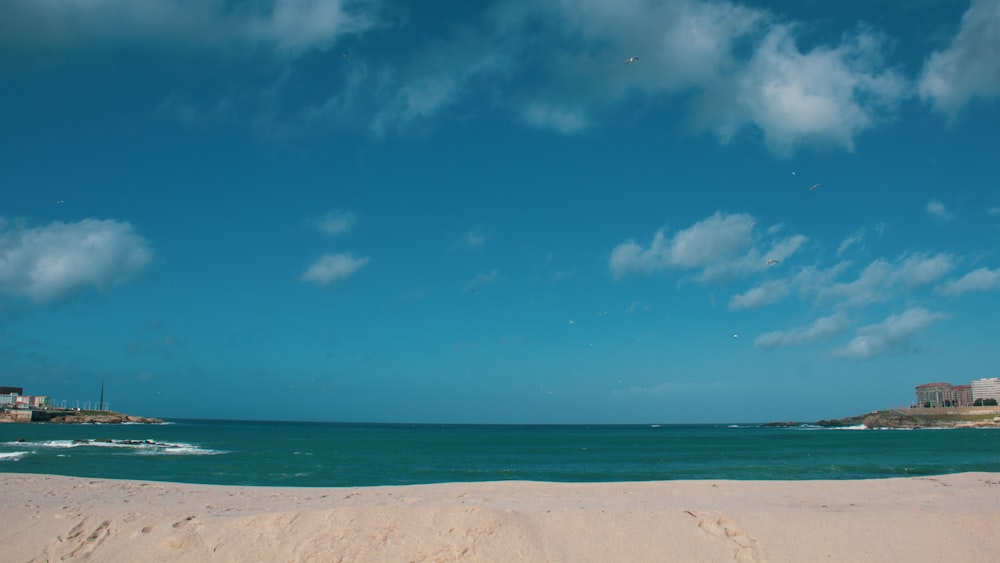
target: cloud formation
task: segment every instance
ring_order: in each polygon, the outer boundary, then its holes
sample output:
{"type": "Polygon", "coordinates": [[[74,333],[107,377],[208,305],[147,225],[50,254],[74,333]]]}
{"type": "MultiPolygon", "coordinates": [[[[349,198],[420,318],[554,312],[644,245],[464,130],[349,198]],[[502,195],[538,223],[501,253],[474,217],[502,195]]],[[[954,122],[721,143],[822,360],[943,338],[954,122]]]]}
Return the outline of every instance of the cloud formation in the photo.
{"type": "Polygon", "coordinates": [[[894,296],[894,292],[901,288],[910,288],[931,284],[949,273],[954,267],[954,256],[949,253],[940,253],[933,255],[922,253],[916,253],[899,257],[894,264],[882,259],[877,259],[864,268],[855,280],[847,282],[841,282],[817,289],[817,295],[821,301],[832,301],[843,307],[862,307],[875,303],[885,302],[894,296]]]}
{"type": "Polygon", "coordinates": [[[949,221],[955,218],[954,214],[947,209],[943,203],[935,199],[931,199],[926,206],[927,213],[934,217],[943,221],[949,221]]]}
{"type": "Polygon", "coordinates": [[[832,315],[819,318],[809,325],[784,331],[768,332],[757,337],[753,343],[757,348],[771,348],[797,345],[830,338],[844,332],[849,326],[849,321],[845,314],[839,312],[832,315]]]}
{"type": "Polygon", "coordinates": [[[6,0],[0,10],[0,50],[6,45],[72,49],[88,45],[111,45],[134,44],[157,45],[173,49],[208,48],[231,53],[236,48],[251,52],[262,46],[283,57],[295,57],[312,50],[327,50],[340,36],[362,32],[375,26],[378,3],[349,0],[274,0],[234,3],[223,0],[184,1],[180,0],[138,1],[134,0],[6,0]]]}
{"type": "Polygon", "coordinates": [[[0,223],[0,292],[25,297],[36,303],[46,303],[64,298],[87,287],[105,291],[131,279],[151,262],[152,252],[146,239],[136,233],[131,224],[112,220],[86,219],[76,223],[54,222],[44,227],[30,228],[0,223]]]}
{"type": "Polygon", "coordinates": [[[452,246],[452,248],[467,249],[477,249],[481,248],[486,244],[487,236],[483,226],[476,226],[468,231],[456,242],[452,246]]]}
{"type": "Polygon", "coordinates": [[[689,124],[696,130],[711,132],[725,143],[746,129],[757,131],[772,150],[787,155],[804,143],[818,143],[852,150],[857,136],[893,116],[899,103],[909,95],[909,81],[884,61],[888,46],[882,35],[866,27],[854,30],[833,43],[803,50],[799,47],[803,26],[782,22],[770,11],[725,1],[667,0],[660,2],[625,0],[613,4],[592,0],[567,0],[542,4],[525,0],[506,0],[492,5],[477,24],[453,29],[425,45],[409,60],[375,66],[355,65],[344,89],[304,112],[308,119],[325,118],[337,121],[368,120],[363,125],[377,136],[407,129],[462,106],[465,100],[476,98],[534,127],[572,135],[598,126],[611,110],[638,100],[657,104],[678,102],[694,110],[689,124]],[[625,65],[626,56],[639,56],[635,64],[625,65]]]}
{"type": "Polygon", "coordinates": [[[307,269],[302,275],[300,279],[324,287],[338,281],[346,279],[355,273],[369,262],[369,257],[356,258],[350,253],[339,253],[337,254],[327,254],[323,256],[307,269]]]}
{"type": "Polygon", "coordinates": [[[949,295],[959,295],[971,291],[989,291],[1000,290],[1000,268],[991,270],[987,268],[979,268],[955,280],[952,280],[943,284],[938,289],[943,293],[949,295]]]}
{"type": "Polygon", "coordinates": [[[847,359],[866,360],[888,353],[901,353],[908,349],[913,336],[918,332],[936,321],[948,318],[946,314],[938,312],[932,312],[922,307],[914,307],[898,315],[892,315],[880,323],[866,326],[857,330],[856,335],[847,345],[834,350],[834,356],[847,359]]]}
{"type": "Polygon", "coordinates": [[[769,245],[766,252],[762,252],[753,246],[752,217],[746,214],[729,214],[717,212],[711,216],[675,233],[669,237],[663,229],[658,230],[651,243],[646,247],[632,240],[618,244],[611,252],[609,266],[615,278],[620,278],[630,275],[644,275],[667,269],[698,270],[695,279],[705,282],[743,275],[764,269],[768,258],[773,258],[781,261],[793,255],[807,240],[803,235],[796,235],[774,240],[769,245]]]}
{"type": "Polygon", "coordinates": [[[480,287],[497,283],[501,280],[498,270],[494,269],[489,272],[481,272],[477,274],[465,285],[465,290],[474,293],[478,291],[480,287]]]}
{"type": "Polygon", "coordinates": [[[707,91],[703,99],[714,100],[712,104],[701,103],[702,119],[724,140],[729,140],[744,127],[751,126],[760,130],[767,145],[777,153],[788,154],[801,142],[818,142],[853,150],[855,137],[877,124],[881,116],[891,116],[906,94],[907,82],[901,75],[883,63],[884,40],[876,33],[863,29],[845,36],[838,45],[816,47],[806,53],[799,50],[794,26],[772,25],[748,62],[724,81],[723,92],[707,91]],[[719,101],[730,107],[723,111],[719,101]]]}
{"type": "MultiPolygon", "coordinates": [[[[545,56],[538,63],[550,78],[542,84],[542,93],[526,98],[521,114],[528,123],[562,132],[578,132],[606,107],[641,97],[659,100],[674,98],[688,101],[695,110],[694,126],[714,133],[725,143],[746,127],[757,129],[771,149],[787,154],[802,142],[820,142],[853,150],[855,137],[893,114],[900,101],[908,95],[908,80],[885,63],[886,41],[874,31],[863,27],[842,37],[838,43],[803,51],[798,47],[800,26],[780,22],[772,12],[728,2],[676,0],[654,3],[632,0],[610,4],[589,0],[566,1],[535,10],[524,8],[520,11],[523,28],[514,32],[527,33],[542,21],[546,26],[545,56]],[[634,65],[623,65],[625,54],[640,56],[634,65]]],[[[511,33],[510,21],[504,31],[511,33]]]]}
{"type": "MultiPolygon", "coordinates": [[[[787,156],[803,145],[821,145],[853,150],[858,136],[894,117],[900,104],[914,93],[913,81],[888,61],[893,41],[865,24],[819,44],[811,42],[809,25],[787,20],[782,14],[728,0],[623,0],[612,4],[598,0],[565,0],[543,3],[526,0],[498,0],[473,17],[426,37],[417,37],[408,56],[353,57],[329,88],[285,106],[284,93],[296,90],[290,64],[271,85],[259,122],[277,119],[272,112],[287,110],[300,127],[328,123],[358,127],[377,137],[409,131],[446,116],[465,115],[471,99],[477,103],[469,112],[498,111],[533,127],[573,135],[593,129],[626,104],[686,106],[690,128],[714,135],[724,144],[745,131],[759,136],[770,150],[787,156]],[[624,64],[629,56],[640,57],[633,65],[624,64]]],[[[375,32],[407,33],[405,17],[384,8],[381,0],[263,0],[235,3],[224,0],[139,2],[130,0],[11,0],[0,3],[0,54],[24,52],[24,46],[66,50],[105,45],[210,51],[221,55],[266,53],[279,62],[290,63],[308,53],[327,52],[345,38],[362,38],[375,32]]],[[[953,116],[972,99],[1000,97],[1000,58],[982,56],[1000,41],[1000,7],[995,0],[974,0],[950,44],[928,56],[915,90],[937,110],[953,116]]],[[[176,93],[159,106],[183,119],[234,111],[232,91],[204,108],[176,93]]]]}
{"type": "Polygon", "coordinates": [[[937,110],[953,118],[974,98],[994,98],[1000,96],[1000,57],[995,56],[997,47],[1000,42],[1000,3],[995,0],[972,0],[969,8],[962,18],[958,32],[946,48],[932,53],[926,62],[918,86],[920,96],[937,110]]]}
{"type": "Polygon", "coordinates": [[[327,213],[318,221],[317,226],[321,231],[329,235],[334,236],[346,233],[353,229],[357,219],[355,213],[348,211],[332,211],[327,213]]]}

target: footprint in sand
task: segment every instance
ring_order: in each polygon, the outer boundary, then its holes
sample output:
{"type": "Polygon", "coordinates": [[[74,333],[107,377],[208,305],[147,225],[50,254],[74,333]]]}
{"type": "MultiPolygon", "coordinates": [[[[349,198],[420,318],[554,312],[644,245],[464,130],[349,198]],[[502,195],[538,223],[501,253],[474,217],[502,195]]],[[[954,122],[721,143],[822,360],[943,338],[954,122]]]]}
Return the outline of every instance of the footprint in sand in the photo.
{"type": "MultiPolygon", "coordinates": [[[[85,538],[69,553],[70,557],[76,557],[90,554],[106,539],[111,535],[111,520],[105,520],[85,538]]],[[[83,530],[83,521],[74,528],[75,532],[71,530],[70,538],[75,538],[80,536],[83,530]]]]}
{"type": "Polygon", "coordinates": [[[697,524],[700,529],[713,536],[726,540],[732,544],[734,561],[742,562],[763,562],[768,560],[757,540],[744,532],[734,523],[721,515],[702,513],[696,514],[690,511],[683,511],[697,518],[697,524]]]}

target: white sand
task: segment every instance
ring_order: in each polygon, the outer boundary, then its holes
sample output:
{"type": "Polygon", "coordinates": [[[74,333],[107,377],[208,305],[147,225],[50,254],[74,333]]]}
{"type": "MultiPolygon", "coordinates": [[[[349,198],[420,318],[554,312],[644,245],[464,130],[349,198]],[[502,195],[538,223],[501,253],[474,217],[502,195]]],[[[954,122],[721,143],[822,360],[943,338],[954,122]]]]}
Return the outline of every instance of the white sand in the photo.
{"type": "Polygon", "coordinates": [[[935,477],[850,481],[686,481],[580,484],[502,482],[359,488],[290,488],[238,487],[92,479],[28,474],[0,474],[0,561],[98,560],[103,561],[708,561],[1000,561],[1000,473],[969,473],[935,477]]]}

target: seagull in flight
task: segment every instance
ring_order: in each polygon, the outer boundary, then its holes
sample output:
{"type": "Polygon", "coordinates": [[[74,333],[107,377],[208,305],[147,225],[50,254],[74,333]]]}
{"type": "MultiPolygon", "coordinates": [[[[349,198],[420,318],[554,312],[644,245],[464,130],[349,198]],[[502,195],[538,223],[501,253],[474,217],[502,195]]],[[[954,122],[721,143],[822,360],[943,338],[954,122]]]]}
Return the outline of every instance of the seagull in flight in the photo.
{"type": "Polygon", "coordinates": [[[635,56],[631,56],[633,57],[629,57],[626,61],[626,65],[629,65],[639,60],[639,58],[635,56]]]}
{"type": "Polygon", "coordinates": [[[769,267],[773,266],[781,262],[778,259],[770,258],[766,260],[766,265],[769,267]]]}
{"type": "Polygon", "coordinates": [[[818,183],[813,185],[809,188],[809,191],[814,191],[822,186],[823,185],[818,183]]]}

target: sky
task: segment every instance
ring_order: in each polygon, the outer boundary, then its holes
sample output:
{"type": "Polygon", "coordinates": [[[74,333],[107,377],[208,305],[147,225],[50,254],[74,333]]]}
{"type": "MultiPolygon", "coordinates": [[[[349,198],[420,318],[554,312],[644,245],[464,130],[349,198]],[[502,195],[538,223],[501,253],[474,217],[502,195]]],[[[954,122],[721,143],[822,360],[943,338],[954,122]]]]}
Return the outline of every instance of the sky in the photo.
{"type": "Polygon", "coordinates": [[[97,403],[102,383],[109,408],[130,414],[174,418],[470,423],[664,423],[808,421],[912,404],[916,384],[1000,376],[1000,144],[1000,0],[703,1],[699,0],[424,1],[378,0],[8,0],[0,4],[0,382],[72,406],[97,403]]]}

